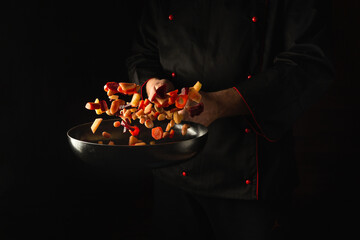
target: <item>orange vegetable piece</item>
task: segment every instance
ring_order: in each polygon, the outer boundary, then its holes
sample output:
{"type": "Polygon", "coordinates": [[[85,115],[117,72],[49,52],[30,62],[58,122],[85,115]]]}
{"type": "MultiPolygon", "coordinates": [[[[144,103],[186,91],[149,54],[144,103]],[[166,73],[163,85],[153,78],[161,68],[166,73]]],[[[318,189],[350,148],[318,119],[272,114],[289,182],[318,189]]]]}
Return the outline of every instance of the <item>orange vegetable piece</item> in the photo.
{"type": "Polygon", "coordinates": [[[129,139],[129,145],[134,145],[138,142],[139,142],[137,138],[133,136],[130,136],[129,139]]]}
{"type": "Polygon", "coordinates": [[[152,128],[152,136],[155,140],[159,140],[161,139],[163,135],[163,131],[161,127],[160,126],[158,127],[152,128]]]}
{"type": "Polygon", "coordinates": [[[138,142],[133,145],[138,146],[143,146],[147,144],[144,142],[138,142]]]}
{"type": "Polygon", "coordinates": [[[181,123],[182,119],[183,119],[183,115],[178,113],[179,112],[174,112],[173,117],[174,122],[177,124],[181,123]]]}
{"type": "Polygon", "coordinates": [[[121,126],[121,122],[119,121],[115,121],[113,124],[114,128],[115,126],[116,128],[121,126]]]}
{"type": "Polygon", "coordinates": [[[121,88],[121,89],[126,91],[127,90],[131,90],[135,89],[137,85],[134,83],[132,83],[120,82],[119,85],[121,88]]]}
{"type": "Polygon", "coordinates": [[[110,113],[113,114],[115,114],[119,109],[120,104],[121,106],[121,100],[117,99],[118,100],[114,100],[111,105],[110,109],[110,113]]]}
{"type": "Polygon", "coordinates": [[[176,132],[172,129],[171,129],[169,134],[169,138],[173,138],[175,133],[176,132]]]}
{"type": "Polygon", "coordinates": [[[105,131],[103,133],[102,131],[102,136],[106,138],[111,138],[111,134],[105,131]]]}

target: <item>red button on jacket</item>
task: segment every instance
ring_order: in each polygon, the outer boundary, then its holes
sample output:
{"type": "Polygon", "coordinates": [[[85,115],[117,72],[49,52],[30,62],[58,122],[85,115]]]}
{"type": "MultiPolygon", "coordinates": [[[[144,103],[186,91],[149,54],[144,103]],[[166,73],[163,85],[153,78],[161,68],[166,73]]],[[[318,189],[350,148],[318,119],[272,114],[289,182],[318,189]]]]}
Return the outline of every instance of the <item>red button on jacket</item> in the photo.
{"type": "Polygon", "coordinates": [[[252,17],[252,22],[254,22],[254,23],[258,21],[258,18],[255,16],[252,17]]]}
{"type": "Polygon", "coordinates": [[[174,18],[174,17],[171,13],[168,17],[171,22],[174,18]]]}

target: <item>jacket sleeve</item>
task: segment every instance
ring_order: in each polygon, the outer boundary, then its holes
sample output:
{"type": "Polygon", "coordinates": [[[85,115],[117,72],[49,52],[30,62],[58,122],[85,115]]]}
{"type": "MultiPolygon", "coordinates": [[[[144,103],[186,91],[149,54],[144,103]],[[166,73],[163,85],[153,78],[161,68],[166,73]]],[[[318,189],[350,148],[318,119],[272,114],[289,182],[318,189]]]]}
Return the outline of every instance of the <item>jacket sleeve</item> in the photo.
{"type": "MultiPolygon", "coordinates": [[[[322,96],[332,81],[333,77],[333,70],[321,47],[322,36],[325,26],[320,24],[320,19],[317,18],[317,13],[309,0],[307,5],[304,1],[290,1],[285,9],[286,17],[282,33],[285,40],[285,50],[276,55],[272,65],[251,78],[236,85],[235,88],[242,97],[250,112],[249,120],[254,129],[268,140],[273,141],[280,139],[284,134],[290,130],[297,118],[317,100],[322,96]]],[[[281,37],[276,35],[274,39],[278,38],[280,41],[281,37]]]]}
{"type": "Polygon", "coordinates": [[[131,56],[127,60],[127,65],[129,77],[130,81],[135,83],[141,86],[144,86],[147,80],[151,78],[162,78],[163,72],[162,66],[160,64],[158,48],[155,19],[156,15],[153,1],[145,1],[147,6],[144,6],[142,15],[138,23],[138,28],[135,34],[135,39],[131,51],[131,56]]]}

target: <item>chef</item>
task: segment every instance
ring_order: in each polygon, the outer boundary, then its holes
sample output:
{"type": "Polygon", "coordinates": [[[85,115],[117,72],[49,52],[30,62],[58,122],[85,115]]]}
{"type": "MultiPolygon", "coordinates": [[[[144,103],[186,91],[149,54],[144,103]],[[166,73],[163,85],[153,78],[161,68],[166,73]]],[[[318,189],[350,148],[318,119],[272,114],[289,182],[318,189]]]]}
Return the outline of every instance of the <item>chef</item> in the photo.
{"type": "Polygon", "coordinates": [[[184,111],[184,119],[208,126],[209,131],[207,143],[201,153],[185,163],[154,170],[154,236],[158,239],[184,239],[190,237],[200,239],[268,239],[274,226],[282,225],[282,218],[291,199],[291,193],[297,179],[292,144],[292,126],[298,117],[321,96],[332,81],[332,69],[321,45],[324,41],[322,37],[325,27],[313,1],[281,0],[244,0],[240,1],[212,0],[197,0],[187,1],[160,0],[147,2],[138,29],[131,55],[127,61],[131,81],[141,85],[144,94],[151,96],[159,86],[166,84],[168,90],[192,86],[199,80],[203,85],[201,93],[205,111],[200,115],[192,118],[184,111]]]}

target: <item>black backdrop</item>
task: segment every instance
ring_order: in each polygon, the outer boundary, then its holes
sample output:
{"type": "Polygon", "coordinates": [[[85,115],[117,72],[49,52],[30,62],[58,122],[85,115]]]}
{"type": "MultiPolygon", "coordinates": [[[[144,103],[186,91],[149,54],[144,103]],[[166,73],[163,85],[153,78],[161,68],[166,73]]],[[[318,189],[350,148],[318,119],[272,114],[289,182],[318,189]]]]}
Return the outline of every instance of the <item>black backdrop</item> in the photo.
{"type": "Polygon", "coordinates": [[[108,239],[132,235],[141,237],[144,231],[149,209],[145,200],[149,196],[144,179],[146,175],[142,172],[126,170],[115,176],[105,172],[100,172],[84,164],[72,155],[66,139],[66,130],[78,124],[92,121],[95,115],[84,108],[86,102],[106,96],[102,88],[107,81],[128,81],[125,60],[129,53],[132,36],[139,16],[143,1],[136,1],[100,1],[96,3],[81,1],[30,1],[20,4],[13,2],[10,8],[2,9],[8,12],[2,16],[1,48],[2,56],[1,79],[2,105],[4,110],[1,114],[2,133],[6,144],[1,149],[0,183],[1,205],[0,239],[21,239],[20,236],[28,236],[43,237],[47,239],[83,239],[87,237],[102,236],[98,239],[108,239]]]}
{"type": "MultiPolygon", "coordinates": [[[[0,37],[1,73],[1,131],[5,145],[1,146],[0,177],[0,239],[18,239],[22,236],[50,239],[81,239],[102,236],[98,239],[145,239],[151,210],[151,179],[148,172],[126,170],[114,176],[85,165],[73,156],[67,144],[66,132],[71,126],[94,120],[94,113],[83,108],[86,102],[105,95],[101,87],[108,81],[124,81],[128,79],[125,63],[143,0],[123,1],[113,1],[107,0],[96,3],[81,3],[73,1],[30,1],[21,4],[12,2],[10,7],[2,8],[0,37]]],[[[333,1],[333,8],[328,4],[328,21],[335,28],[329,40],[334,40],[333,60],[336,70],[336,81],[325,97],[298,121],[294,129],[296,144],[296,152],[301,182],[294,195],[293,230],[299,238],[313,234],[324,237],[337,233],[347,233],[350,229],[347,214],[354,211],[354,186],[359,181],[354,167],[359,152],[355,141],[359,123],[354,110],[358,109],[357,90],[359,86],[355,72],[360,67],[359,56],[359,44],[353,36],[353,27],[358,22],[356,17],[359,4],[348,1],[333,1]]]]}

